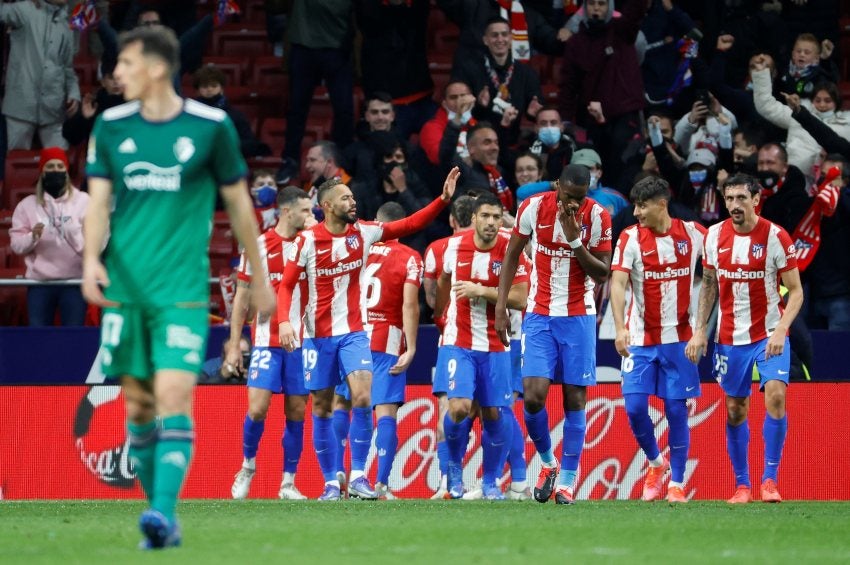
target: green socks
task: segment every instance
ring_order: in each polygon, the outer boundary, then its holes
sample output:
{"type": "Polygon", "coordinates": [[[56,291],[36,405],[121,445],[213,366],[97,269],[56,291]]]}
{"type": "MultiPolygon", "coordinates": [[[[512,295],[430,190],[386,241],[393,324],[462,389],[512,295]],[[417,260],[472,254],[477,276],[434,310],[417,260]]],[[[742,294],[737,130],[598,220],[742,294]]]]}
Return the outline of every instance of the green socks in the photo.
{"type": "Polygon", "coordinates": [[[129,455],[135,473],[148,500],[152,500],[153,494],[154,466],[155,452],[158,436],[157,424],[155,420],[147,423],[138,425],[128,422],[129,455]]]}
{"type": "Polygon", "coordinates": [[[150,507],[160,512],[169,520],[173,520],[175,507],[179,493],[188,469],[191,456],[194,437],[192,420],[188,415],[180,414],[162,418],[158,440],[155,446],[155,458],[153,478],[153,488],[150,507]]]}

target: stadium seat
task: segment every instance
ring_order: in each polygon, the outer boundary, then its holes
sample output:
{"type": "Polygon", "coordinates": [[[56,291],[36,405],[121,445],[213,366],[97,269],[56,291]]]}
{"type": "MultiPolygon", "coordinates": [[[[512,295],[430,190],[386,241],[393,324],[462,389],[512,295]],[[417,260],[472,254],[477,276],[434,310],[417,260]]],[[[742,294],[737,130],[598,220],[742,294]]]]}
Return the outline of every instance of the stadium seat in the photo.
{"type": "Polygon", "coordinates": [[[3,208],[10,209],[14,207],[9,205],[8,195],[11,188],[26,187],[32,191],[39,177],[39,171],[38,167],[40,152],[36,150],[11,150],[7,153],[5,167],[3,208]]]}
{"type": "Polygon", "coordinates": [[[284,145],[284,136],[286,128],[286,120],[282,118],[266,118],[261,122],[259,136],[260,140],[267,144],[271,147],[273,155],[280,155],[284,145]]]}
{"type": "Polygon", "coordinates": [[[242,21],[248,24],[261,25],[265,25],[266,21],[266,13],[264,0],[248,0],[243,3],[243,10],[242,21]]]}
{"type": "Polygon", "coordinates": [[[274,171],[278,169],[281,164],[281,159],[277,154],[272,156],[260,157],[253,157],[246,159],[247,164],[250,171],[254,171],[258,169],[268,169],[274,171]]]}
{"type": "Polygon", "coordinates": [[[460,33],[459,29],[454,23],[447,23],[434,30],[430,37],[431,44],[428,50],[430,56],[436,53],[453,54],[456,50],[458,46],[460,33]]]}
{"type": "Polygon", "coordinates": [[[551,81],[552,75],[552,66],[553,62],[550,56],[541,54],[537,54],[532,56],[528,62],[528,65],[537,73],[541,83],[547,82],[551,81]]]}
{"type": "MultiPolygon", "coordinates": [[[[28,324],[27,309],[27,291],[25,286],[0,286],[0,326],[24,326],[28,324]]],[[[10,279],[23,278],[26,270],[22,265],[14,268],[0,268],[0,279],[10,279]]]]}
{"type": "Polygon", "coordinates": [[[289,83],[289,75],[284,71],[282,58],[271,56],[258,56],[253,59],[252,75],[250,84],[253,88],[272,89],[276,89],[281,95],[285,96],[288,91],[289,83]]]}
{"type": "Polygon", "coordinates": [[[558,85],[551,83],[546,83],[541,85],[541,89],[543,94],[544,100],[539,101],[544,105],[553,105],[557,106],[559,91],[558,85]]]}
{"type": "Polygon", "coordinates": [[[213,31],[213,50],[212,54],[221,56],[242,57],[246,58],[261,55],[271,55],[272,47],[268,40],[265,29],[253,28],[241,26],[237,28],[225,27],[213,31]]]}
{"type": "Polygon", "coordinates": [[[248,74],[249,58],[238,56],[207,56],[203,58],[203,65],[213,65],[225,74],[227,82],[225,87],[228,91],[230,87],[244,85],[246,79],[248,74]]]}
{"type": "Polygon", "coordinates": [[[850,107],[850,81],[843,81],[838,84],[840,94],[845,108],[850,107]]]}
{"type": "Polygon", "coordinates": [[[80,89],[84,92],[87,90],[92,90],[98,86],[97,72],[98,70],[98,60],[87,56],[77,56],[72,63],[79,82],[80,89]]]}

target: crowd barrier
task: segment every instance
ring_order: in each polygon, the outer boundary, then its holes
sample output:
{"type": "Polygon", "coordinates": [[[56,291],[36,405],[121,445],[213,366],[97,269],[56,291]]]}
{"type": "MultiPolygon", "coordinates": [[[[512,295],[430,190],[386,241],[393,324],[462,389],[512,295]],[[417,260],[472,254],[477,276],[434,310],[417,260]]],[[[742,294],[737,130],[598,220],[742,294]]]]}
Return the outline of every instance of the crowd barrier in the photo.
{"type": "MultiPolygon", "coordinates": [[[[0,493],[4,499],[114,499],[142,497],[128,459],[123,420],[123,406],[119,388],[111,385],[73,386],[0,386],[0,493]]],[[[850,403],[850,383],[792,383],[788,393],[789,432],[777,483],[785,499],[850,500],[850,483],[844,479],[850,471],[850,430],[847,425],[846,408],[850,403]]],[[[618,385],[604,384],[589,388],[587,410],[588,430],[577,489],[579,499],[638,499],[647,462],[631,434],[618,385]]],[[[246,407],[245,388],[221,385],[197,387],[194,409],[197,437],[194,457],[182,496],[189,498],[229,499],[232,481],[241,464],[241,433],[246,407]]],[[[399,412],[399,448],[389,485],[401,498],[428,498],[439,485],[435,441],[437,406],[427,385],[408,386],[406,403],[399,412]]],[[[735,480],[725,450],[725,411],[722,393],[716,385],[704,383],[702,396],[690,403],[691,446],[685,479],[685,493],[695,499],[726,499],[733,493],[735,480]]],[[[257,460],[257,471],[250,494],[251,498],[275,498],[279,486],[282,461],[281,435],[283,427],[282,404],[280,396],[273,400],[257,460]]],[[[309,497],[319,496],[323,481],[310,441],[312,426],[308,417],[305,432],[305,447],[295,483],[309,497]]],[[[750,460],[752,480],[757,485],[764,465],[761,426],[764,415],[763,398],[754,385],[750,422],[751,430],[750,460]]],[[[480,426],[476,423],[464,467],[467,485],[481,475],[480,426]]],[[[548,403],[553,441],[559,454],[562,422],[560,389],[552,387],[548,403]]],[[[652,416],[661,445],[666,451],[667,434],[659,403],[652,401],[652,416]]],[[[525,444],[530,480],[535,480],[540,463],[528,438],[525,444]]],[[[376,463],[374,447],[368,461],[369,476],[374,480],[376,463]]],[[[515,407],[523,427],[520,404],[515,407]]]]}

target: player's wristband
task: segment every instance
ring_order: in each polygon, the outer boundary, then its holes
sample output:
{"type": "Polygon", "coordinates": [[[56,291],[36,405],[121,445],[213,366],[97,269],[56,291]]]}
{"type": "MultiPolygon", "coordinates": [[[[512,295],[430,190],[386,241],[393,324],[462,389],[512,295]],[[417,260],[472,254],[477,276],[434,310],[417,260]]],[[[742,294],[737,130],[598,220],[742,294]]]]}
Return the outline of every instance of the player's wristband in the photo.
{"type": "Polygon", "coordinates": [[[576,249],[582,246],[582,242],[579,238],[575,238],[577,239],[567,242],[567,243],[571,249],[576,249]]]}

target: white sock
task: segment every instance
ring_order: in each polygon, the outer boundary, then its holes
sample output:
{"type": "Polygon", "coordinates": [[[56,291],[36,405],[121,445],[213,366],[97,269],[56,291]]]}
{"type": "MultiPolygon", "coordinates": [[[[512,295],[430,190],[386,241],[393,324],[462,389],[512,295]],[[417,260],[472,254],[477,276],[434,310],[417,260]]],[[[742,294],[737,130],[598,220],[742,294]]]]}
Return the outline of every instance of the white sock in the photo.
{"type": "Polygon", "coordinates": [[[524,491],[527,487],[527,481],[512,481],[510,489],[516,492],[520,492],[524,491]]]}
{"type": "Polygon", "coordinates": [[[447,488],[447,475],[442,475],[440,483],[440,488],[446,490],[447,488]]]}
{"type": "Polygon", "coordinates": [[[243,458],[243,468],[246,468],[251,470],[255,470],[255,458],[243,458]]]}
{"type": "Polygon", "coordinates": [[[653,467],[658,467],[662,466],[664,462],[664,458],[660,453],[655,459],[651,460],[649,460],[649,465],[653,467]]]}
{"type": "Polygon", "coordinates": [[[365,476],[365,474],[363,470],[351,470],[349,480],[351,482],[361,477],[365,476]]]}
{"type": "Polygon", "coordinates": [[[295,473],[284,472],[283,477],[283,484],[293,484],[294,486],[295,477],[295,473]]]}
{"type": "Polygon", "coordinates": [[[677,487],[681,489],[683,488],[683,484],[678,482],[670,481],[668,484],[668,491],[670,488],[677,487]]]}

